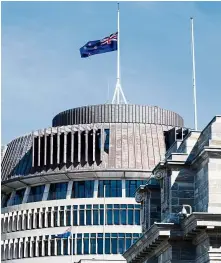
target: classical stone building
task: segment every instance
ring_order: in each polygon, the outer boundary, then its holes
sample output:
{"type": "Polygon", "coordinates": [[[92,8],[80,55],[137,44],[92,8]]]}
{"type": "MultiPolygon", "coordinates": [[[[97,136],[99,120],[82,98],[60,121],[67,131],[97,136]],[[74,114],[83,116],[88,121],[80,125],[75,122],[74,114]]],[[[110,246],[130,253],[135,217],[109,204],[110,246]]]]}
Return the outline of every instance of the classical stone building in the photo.
{"type": "Polygon", "coordinates": [[[128,263],[139,263],[143,262],[150,263],[208,263],[206,262],[216,263],[221,262],[221,116],[216,116],[212,120],[205,128],[202,132],[194,131],[190,131],[187,136],[180,140],[176,140],[167,152],[164,160],[160,161],[153,170],[152,182],[147,183],[145,186],[140,186],[136,193],[136,201],[142,204],[143,216],[142,220],[143,230],[143,234],[123,255],[126,259],[128,263]],[[159,184],[158,187],[153,188],[153,180],[155,180],[155,185],[159,184]]]}
{"type": "Polygon", "coordinates": [[[1,179],[2,194],[1,243],[1,251],[2,261],[15,263],[24,262],[49,262],[60,263],[63,259],[67,262],[91,262],[95,260],[125,262],[122,253],[141,236],[140,206],[134,199],[136,188],[148,180],[154,167],[164,158],[166,151],[174,141],[175,132],[181,137],[187,135],[187,130],[183,128],[183,119],[176,113],[156,107],[137,105],[105,104],[75,108],[60,113],[54,117],[51,127],[31,132],[23,136],[14,139],[2,148],[1,179]],[[68,237],[58,237],[68,229],[71,229],[72,235],[68,237]]]}

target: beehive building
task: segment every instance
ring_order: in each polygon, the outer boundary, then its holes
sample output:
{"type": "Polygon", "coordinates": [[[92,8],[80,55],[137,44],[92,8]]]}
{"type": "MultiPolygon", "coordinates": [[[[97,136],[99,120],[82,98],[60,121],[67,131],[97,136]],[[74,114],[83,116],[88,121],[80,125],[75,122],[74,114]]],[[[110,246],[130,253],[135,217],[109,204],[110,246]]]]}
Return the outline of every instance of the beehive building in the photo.
{"type": "Polygon", "coordinates": [[[6,147],[2,147],[1,180],[2,194],[1,233],[1,248],[2,262],[60,262],[64,259],[68,262],[77,262],[88,259],[101,260],[120,262],[124,260],[122,255],[139,237],[141,233],[141,224],[140,205],[135,202],[134,195],[137,187],[149,179],[152,170],[164,157],[166,151],[170,146],[176,136],[182,136],[185,132],[183,120],[178,114],[158,107],[122,104],[105,104],[75,108],[60,113],[53,118],[52,127],[28,133],[9,142],[6,147]],[[72,236],[60,238],[55,236],[71,230],[72,236]]]}

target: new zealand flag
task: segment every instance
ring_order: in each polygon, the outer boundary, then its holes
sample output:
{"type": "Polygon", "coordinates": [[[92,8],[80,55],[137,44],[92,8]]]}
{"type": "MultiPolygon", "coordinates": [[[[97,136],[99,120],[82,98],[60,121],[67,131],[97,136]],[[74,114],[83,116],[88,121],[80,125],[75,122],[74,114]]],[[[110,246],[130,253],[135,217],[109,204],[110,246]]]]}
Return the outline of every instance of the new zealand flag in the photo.
{"type": "Polygon", "coordinates": [[[80,48],[80,53],[82,58],[85,58],[93,55],[100,54],[117,50],[118,33],[117,32],[113,34],[110,35],[110,36],[103,38],[105,39],[92,41],[87,42],[84,46],[80,48]]]}

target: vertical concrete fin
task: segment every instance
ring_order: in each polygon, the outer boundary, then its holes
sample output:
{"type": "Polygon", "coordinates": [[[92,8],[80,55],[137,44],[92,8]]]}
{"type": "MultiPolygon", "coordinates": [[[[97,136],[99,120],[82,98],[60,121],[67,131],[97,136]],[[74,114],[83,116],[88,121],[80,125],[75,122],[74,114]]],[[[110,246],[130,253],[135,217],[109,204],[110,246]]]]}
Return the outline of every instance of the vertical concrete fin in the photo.
{"type": "Polygon", "coordinates": [[[35,141],[34,132],[32,132],[32,167],[34,167],[34,163],[35,157],[34,153],[35,149],[35,145],[34,147],[35,141]]]}
{"type": "Polygon", "coordinates": [[[40,152],[41,148],[40,145],[41,147],[41,138],[40,131],[38,131],[38,166],[40,166],[40,158],[41,150],[40,152]]]}
{"type": "Polygon", "coordinates": [[[60,164],[60,130],[58,126],[57,131],[57,164],[60,164]]]}
{"type": "Polygon", "coordinates": [[[67,155],[67,134],[65,131],[64,136],[64,151],[63,162],[66,163],[67,155]]]}
{"type": "Polygon", "coordinates": [[[50,141],[50,163],[52,166],[53,162],[53,131],[51,127],[50,141]]]}
{"type": "Polygon", "coordinates": [[[74,131],[72,127],[71,134],[71,162],[74,163],[74,131]]]}
{"type": "Polygon", "coordinates": [[[44,163],[45,167],[47,163],[47,133],[45,128],[44,130],[44,163]]]}
{"type": "Polygon", "coordinates": [[[80,164],[81,158],[81,131],[79,128],[78,133],[78,161],[80,164]]]}
{"type": "Polygon", "coordinates": [[[96,131],[97,130],[93,129],[93,163],[95,160],[95,143],[96,131]]]}
{"type": "Polygon", "coordinates": [[[87,129],[86,128],[85,135],[85,162],[88,162],[88,135],[89,137],[88,133],[89,133],[87,129]]]}

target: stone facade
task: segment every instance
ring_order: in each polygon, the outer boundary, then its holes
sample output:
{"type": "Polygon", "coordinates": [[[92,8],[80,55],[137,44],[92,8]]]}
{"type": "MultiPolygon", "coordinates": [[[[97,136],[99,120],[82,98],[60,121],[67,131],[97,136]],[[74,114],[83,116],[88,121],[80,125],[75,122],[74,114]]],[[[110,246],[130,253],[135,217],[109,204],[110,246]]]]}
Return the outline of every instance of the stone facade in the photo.
{"type": "Polygon", "coordinates": [[[170,148],[165,155],[165,159],[158,164],[153,170],[153,177],[158,180],[160,187],[158,194],[160,198],[161,210],[159,214],[161,218],[161,223],[145,224],[150,221],[149,205],[151,201],[148,183],[146,186],[140,186],[136,193],[137,199],[135,199],[143,205],[143,236],[125,252],[124,256],[129,263],[137,263],[141,262],[152,263],[181,263],[185,262],[192,263],[205,263],[209,262],[216,263],[221,262],[221,116],[216,116],[212,120],[205,128],[202,132],[192,131],[185,137],[183,141],[172,145],[173,151],[170,148]]]}

